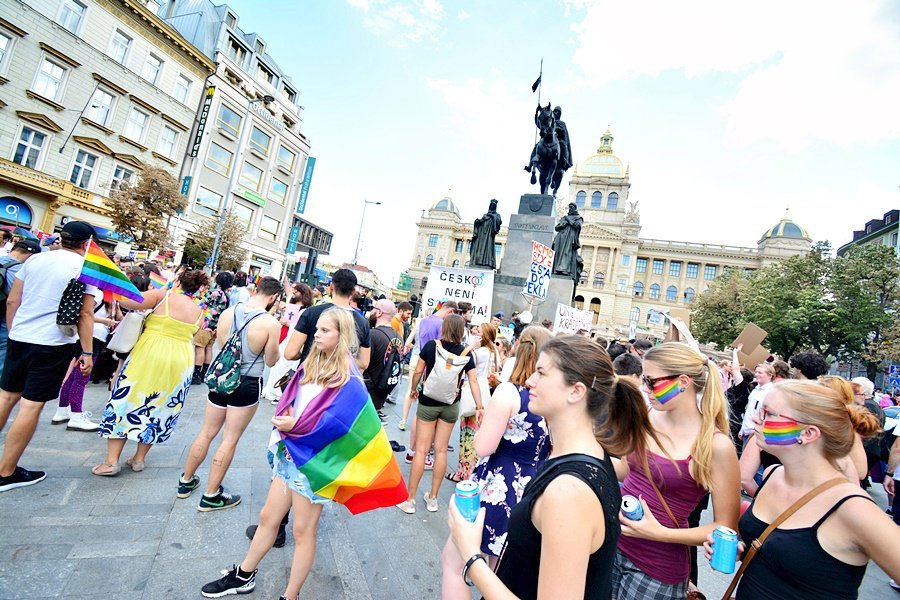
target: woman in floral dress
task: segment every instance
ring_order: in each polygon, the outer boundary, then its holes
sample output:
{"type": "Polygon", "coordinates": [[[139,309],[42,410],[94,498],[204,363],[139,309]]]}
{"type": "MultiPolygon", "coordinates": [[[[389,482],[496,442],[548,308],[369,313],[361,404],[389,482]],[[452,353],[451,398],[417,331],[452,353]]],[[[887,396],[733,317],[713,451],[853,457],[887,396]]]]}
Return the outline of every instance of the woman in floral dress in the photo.
{"type": "Polygon", "coordinates": [[[119,459],[128,439],[138,443],[135,454],[125,462],[135,471],[143,471],[145,457],[154,444],[166,442],[173,431],[190,388],[194,363],[193,335],[201,324],[204,314],[196,299],[208,283],[208,276],[200,270],[184,271],[174,283],[172,290],[161,289],[145,292],[143,302],[119,301],[126,308],[135,310],[154,309],[145,321],[144,330],[125,362],[115,381],[98,433],[107,439],[107,456],[104,462],[95,466],[91,471],[98,476],[114,476],[120,472],[119,459]]]}
{"type": "MultiPolygon", "coordinates": [[[[480,428],[474,439],[475,452],[480,459],[472,475],[479,484],[482,505],[486,510],[481,550],[490,557],[492,567],[504,548],[510,512],[521,498],[523,491],[549,453],[551,444],[544,419],[528,410],[529,392],[524,383],[533,373],[540,348],[553,336],[545,327],[530,326],[523,330],[518,343],[515,366],[509,381],[499,384],[485,410],[480,428]]],[[[442,599],[471,599],[470,590],[459,575],[463,565],[452,540],[448,539],[442,554],[442,599]]]]}

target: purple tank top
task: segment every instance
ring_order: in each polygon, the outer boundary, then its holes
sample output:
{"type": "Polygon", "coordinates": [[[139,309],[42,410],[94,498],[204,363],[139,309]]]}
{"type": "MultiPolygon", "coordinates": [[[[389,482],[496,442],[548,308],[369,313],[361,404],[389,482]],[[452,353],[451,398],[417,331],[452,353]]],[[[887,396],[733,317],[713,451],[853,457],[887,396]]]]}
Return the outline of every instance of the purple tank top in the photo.
{"type": "MultiPolygon", "coordinates": [[[[693,479],[689,471],[690,458],[673,461],[648,451],[649,469],[659,490],[677,521],[674,525],[648,479],[639,459],[633,456],[628,456],[629,472],[622,484],[622,495],[643,496],[655,518],[665,527],[688,528],[687,520],[707,491],[693,479]]],[[[621,535],[618,542],[618,549],[634,563],[642,572],[666,584],[676,584],[686,581],[690,574],[689,546],[642,539],[621,535]]]]}

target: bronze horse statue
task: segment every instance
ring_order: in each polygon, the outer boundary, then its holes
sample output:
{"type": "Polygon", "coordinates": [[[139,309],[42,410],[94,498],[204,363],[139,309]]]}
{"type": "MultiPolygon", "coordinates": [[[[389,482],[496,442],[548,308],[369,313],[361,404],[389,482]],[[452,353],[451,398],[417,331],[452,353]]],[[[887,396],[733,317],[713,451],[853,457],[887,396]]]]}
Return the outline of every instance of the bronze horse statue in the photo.
{"type": "Polygon", "coordinates": [[[524,169],[531,173],[531,184],[538,183],[538,176],[535,171],[539,172],[540,194],[546,194],[548,187],[552,187],[553,194],[555,198],[561,179],[556,174],[560,157],[560,148],[556,130],[556,121],[553,114],[550,103],[545,107],[537,106],[535,113],[535,124],[540,132],[540,139],[535,145],[528,164],[524,169]]]}

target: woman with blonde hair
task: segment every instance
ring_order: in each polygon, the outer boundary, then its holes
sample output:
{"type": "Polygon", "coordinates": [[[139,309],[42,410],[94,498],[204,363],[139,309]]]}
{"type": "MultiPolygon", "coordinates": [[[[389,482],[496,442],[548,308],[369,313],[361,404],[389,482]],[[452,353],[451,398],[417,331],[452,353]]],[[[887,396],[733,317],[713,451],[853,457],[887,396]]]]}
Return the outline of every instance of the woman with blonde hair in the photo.
{"type": "Polygon", "coordinates": [[[644,356],[642,379],[651,403],[649,418],[658,439],[646,440],[647,452],[632,452],[616,465],[623,493],[640,498],[645,516],[636,522],[620,514],[622,529],[613,575],[614,583],[613,597],[623,600],[651,597],[655,599],[684,599],[688,590],[690,571],[690,546],[700,546],[715,527],[722,525],[734,529],[737,525],[740,503],[739,470],[735,447],[731,441],[726,403],[721,385],[721,378],[715,363],[686,344],[670,342],[649,349],[644,356]],[[712,494],[713,522],[696,527],[689,527],[688,518],[707,493],[712,494]]]}
{"type": "MultiPolygon", "coordinates": [[[[760,447],[776,456],[781,464],[770,468],[751,505],[740,519],[740,535],[746,545],[758,539],[771,523],[786,513],[786,518],[759,544],[755,558],[750,556],[737,591],[738,600],[850,599],[856,597],[869,560],[873,560],[895,579],[900,578],[900,530],[857,484],[849,482],[838,466],[839,460],[851,453],[858,436],[866,437],[878,432],[878,420],[867,411],[846,401],[842,394],[829,386],[810,381],[783,381],[774,386],[754,420],[754,436],[760,447]]],[[[705,548],[709,556],[714,550],[707,541],[705,548]]]]}

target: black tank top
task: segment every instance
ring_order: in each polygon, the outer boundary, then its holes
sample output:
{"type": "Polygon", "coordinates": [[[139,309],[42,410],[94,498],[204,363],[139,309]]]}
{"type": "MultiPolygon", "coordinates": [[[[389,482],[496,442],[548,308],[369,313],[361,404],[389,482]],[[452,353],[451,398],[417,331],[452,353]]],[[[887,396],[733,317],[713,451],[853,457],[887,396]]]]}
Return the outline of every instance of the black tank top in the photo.
{"type": "Polygon", "coordinates": [[[533,523],[531,517],[534,504],[551,482],[557,477],[564,474],[574,475],[583,481],[594,491],[602,506],[605,522],[605,538],[600,548],[589,557],[584,599],[608,599],[612,596],[611,573],[618,539],[621,532],[618,516],[621,503],[621,495],[613,466],[608,455],[601,461],[583,454],[571,454],[547,460],[539,469],[534,479],[526,486],[521,500],[511,511],[506,544],[495,573],[517,597],[526,600],[537,598],[542,536],[533,523]]]}
{"type": "MultiPolygon", "coordinates": [[[[833,557],[824,550],[818,541],[817,532],[822,523],[848,499],[858,497],[872,500],[866,495],[851,495],[840,499],[811,527],[788,529],[776,529],[766,538],[758,554],[749,565],[742,578],[737,591],[737,600],[804,600],[812,598],[819,600],[849,600],[858,598],[858,590],[866,570],[866,565],[859,566],[847,564],[833,557]]],[[[754,516],[752,503],[739,520],[740,534],[745,544],[749,544],[761,535],[769,525],[754,516]]],[[[772,470],[760,486],[760,491],[765,484],[777,468],[772,470]]]]}

